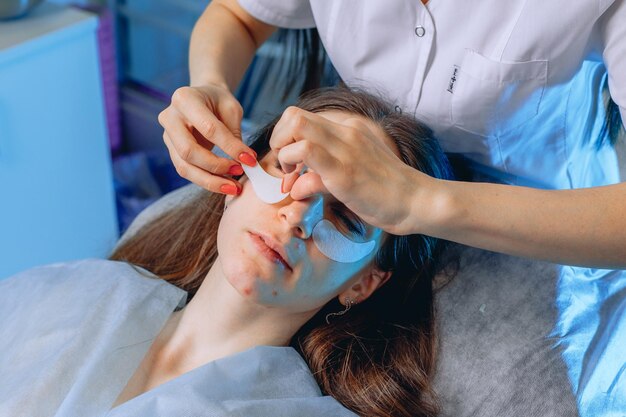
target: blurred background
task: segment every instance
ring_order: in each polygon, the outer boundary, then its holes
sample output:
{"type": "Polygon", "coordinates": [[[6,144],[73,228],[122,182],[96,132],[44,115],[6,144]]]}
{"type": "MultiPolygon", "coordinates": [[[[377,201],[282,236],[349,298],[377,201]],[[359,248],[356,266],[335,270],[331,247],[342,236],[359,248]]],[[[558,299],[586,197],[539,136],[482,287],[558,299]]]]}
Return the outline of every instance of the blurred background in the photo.
{"type": "MultiPolygon", "coordinates": [[[[1,0],[0,8],[0,182],[3,191],[0,201],[0,279],[32,266],[75,259],[107,256],[120,235],[140,211],[163,195],[188,183],[176,173],[162,140],[163,131],[156,117],[169,103],[173,91],[188,84],[188,46],[193,25],[209,2],[205,0],[1,0]]],[[[298,98],[300,78],[285,96],[286,69],[293,60],[294,38],[280,31],[258,51],[236,94],[244,108],[244,137],[298,98]]],[[[321,85],[335,84],[339,79],[329,63],[321,85]]]]}

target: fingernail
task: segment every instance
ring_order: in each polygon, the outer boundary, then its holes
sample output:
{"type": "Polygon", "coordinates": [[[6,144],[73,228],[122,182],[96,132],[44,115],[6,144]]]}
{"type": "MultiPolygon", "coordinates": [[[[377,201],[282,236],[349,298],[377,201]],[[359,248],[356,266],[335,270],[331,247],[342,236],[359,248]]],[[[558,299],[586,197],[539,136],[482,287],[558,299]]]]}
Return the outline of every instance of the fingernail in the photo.
{"type": "Polygon", "coordinates": [[[239,165],[234,165],[230,167],[228,171],[228,174],[233,175],[242,175],[244,171],[243,172],[243,168],[239,165]]]}
{"type": "Polygon", "coordinates": [[[239,191],[237,187],[233,185],[229,184],[225,184],[220,186],[220,191],[223,193],[231,195],[238,195],[239,193],[239,191]]]}
{"type": "Polygon", "coordinates": [[[284,184],[285,178],[283,177],[281,181],[281,188],[280,186],[281,193],[285,194],[283,193],[285,193],[284,188],[284,184]]]}
{"type": "Polygon", "coordinates": [[[253,168],[256,164],[256,159],[251,155],[245,152],[242,152],[239,156],[239,160],[247,165],[253,168]]]}

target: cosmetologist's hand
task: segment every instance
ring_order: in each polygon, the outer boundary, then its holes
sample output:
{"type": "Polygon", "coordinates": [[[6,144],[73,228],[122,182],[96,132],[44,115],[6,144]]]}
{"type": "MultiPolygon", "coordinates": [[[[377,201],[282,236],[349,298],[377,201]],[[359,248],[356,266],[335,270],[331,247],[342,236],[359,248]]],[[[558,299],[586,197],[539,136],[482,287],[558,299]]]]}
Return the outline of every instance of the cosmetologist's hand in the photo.
{"type": "Polygon", "coordinates": [[[241,190],[241,183],[226,177],[226,175],[241,175],[243,171],[240,162],[253,167],[256,163],[256,153],[241,141],[241,123],[243,112],[241,105],[226,87],[216,84],[179,88],[173,94],[171,104],[159,114],[158,120],[164,129],[163,138],[179,175],[210,191],[228,194],[238,194],[241,190]],[[216,145],[234,160],[216,156],[211,150],[216,145]]]}
{"type": "Polygon", "coordinates": [[[298,200],[306,198],[314,194],[329,192],[365,221],[388,232],[400,235],[414,233],[416,225],[413,203],[416,189],[432,185],[434,179],[408,166],[377,135],[385,135],[381,130],[371,126],[359,118],[345,118],[339,121],[332,121],[323,115],[313,113],[294,107],[288,107],[273,131],[270,141],[271,148],[278,151],[278,158],[284,171],[290,173],[283,181],[283,191],[290,191],[291,197],[298,200]],[[314,171],[299,175],[295,168],[303,165],[314,171]]]}

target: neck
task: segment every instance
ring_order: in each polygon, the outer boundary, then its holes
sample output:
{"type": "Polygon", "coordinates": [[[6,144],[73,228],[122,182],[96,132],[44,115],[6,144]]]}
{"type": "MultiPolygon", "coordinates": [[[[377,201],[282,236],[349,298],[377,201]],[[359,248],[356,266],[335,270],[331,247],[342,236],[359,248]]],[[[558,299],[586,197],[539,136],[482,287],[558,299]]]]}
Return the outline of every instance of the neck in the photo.
{"type": "Polygon", "coordinates": [[[219,257],[205,278],[197,293],[184,309],[174,313],[155,342],[157,352],[155,365],[167,372],[180,374],[196,368],[213,360],[240,352],[258,345],[287,346],[298,329],[312,317],[313,313],[300,314],[288,313],[284,309],[261,306],[241,296],[230,284],[223,275],[219,257]]]}

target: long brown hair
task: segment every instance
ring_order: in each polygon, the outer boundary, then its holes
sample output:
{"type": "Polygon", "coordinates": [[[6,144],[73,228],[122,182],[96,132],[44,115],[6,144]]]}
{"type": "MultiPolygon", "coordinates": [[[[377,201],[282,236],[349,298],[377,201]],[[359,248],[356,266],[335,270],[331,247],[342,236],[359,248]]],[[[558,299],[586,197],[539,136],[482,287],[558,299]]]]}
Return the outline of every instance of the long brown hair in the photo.
{"type": "MultiPolygon", "coordinates": [[[[439,409],[431,383],[436,357],[436,342],[433,295],[433,279],[442,266],[442,255],[446,242],[425,235],[388,235],[375,258],[376,267],[392,273],[391,278],[368,299],[352,308],[348,313],[327,324],[324,318],[330,312],[340,311],[342,307],[337,300],[331,301],[296,333],[291,343],[306,360],[323,392],[332,396],[356,413],[365,416],[435,416],[439,409]]],[[[185,204],[167,212],[144,227],[115,251],[110,258],[129,262],[147,269],[158,276],[187,291],[192,298],[217,257],[217,231],[222,212],[224,196],[203,191],[185,204]]],[[[300,99],[296,106],[312,112],[339,110],[363,116],[377,123],[395,143],[403,162],[433,177],[450,179],[452,175],[446,158],[430,130],[409,116],[401,114],[386,102],[365,92],[346,88],[327,88],[310,92],[300,99]]],[[[278,118],[258,131],[251,146],[261,158],[269,151],[269,139],[278,118]]]]}

